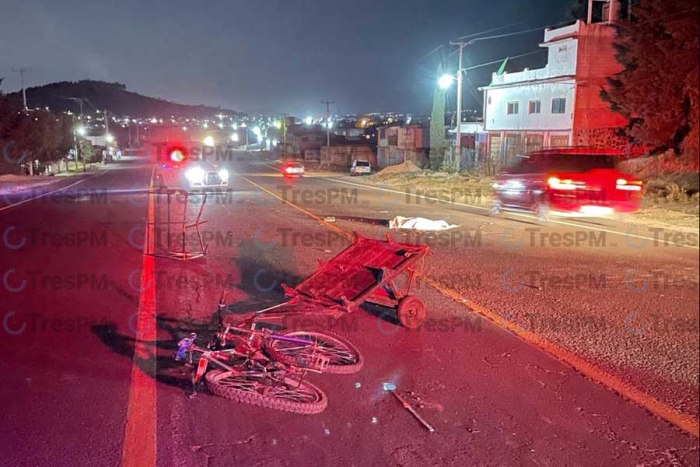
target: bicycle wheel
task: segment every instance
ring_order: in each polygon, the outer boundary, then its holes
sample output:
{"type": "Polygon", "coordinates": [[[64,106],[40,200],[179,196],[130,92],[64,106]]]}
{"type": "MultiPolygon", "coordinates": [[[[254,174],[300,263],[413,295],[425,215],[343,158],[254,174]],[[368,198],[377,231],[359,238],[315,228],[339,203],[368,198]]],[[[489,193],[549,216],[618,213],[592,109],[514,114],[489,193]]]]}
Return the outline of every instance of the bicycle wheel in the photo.
{"type": "Polygon", "coordinates": [[[250,404],[273,409],[302,414],[314,414],[322,412],[326,408],[328,399],[321,389],[305,381],[301,383],[290,378],[273,379],[269,373],[252,370],[244,370],[240,372],[231,372],[216,369],[207,373],[205,377],[209,390],[216,395],[238,402],[250,404]]]}
{"type": "Polygon", "coordinates": [[[303,367],[309,365],[314,351],[329,359],[329,364],[326,372],[337,374],[350,374],[358,372],[363,367],[364,359],[358,348],[340,336],[326,332],[306,331],[284,331],[277,334],[308,340],[316,343],[316,349],[312,346],[269,338],[265,339],[262,347],[271,359],[289,365],[303,367]]]}

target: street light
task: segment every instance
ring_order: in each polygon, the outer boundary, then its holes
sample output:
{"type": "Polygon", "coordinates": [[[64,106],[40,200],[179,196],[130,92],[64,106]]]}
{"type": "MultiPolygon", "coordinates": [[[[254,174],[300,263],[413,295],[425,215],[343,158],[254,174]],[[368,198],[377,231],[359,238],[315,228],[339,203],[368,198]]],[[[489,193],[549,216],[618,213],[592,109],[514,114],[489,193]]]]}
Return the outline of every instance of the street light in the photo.
{"type": "Polygon", "coordinates": [[[457,70],[456,76],[451,74],[444,74],[438,78],[438,85],[441,89],[445,90],[451,87],[456,78],[457,84],[457,106],[455,128],[456,139],[455,140],[455,149],[451,156],[451,163],[456,165],[458,169],[461,158],[461,124],[462,102],[462,86],[463,78],[462,57],[462,50],[465,44],[459,43],[460,47],[458,71],[457,70]]]}
{"type": "Polygon", "coordinates": [[[79,134],[81,136],[85,136],[86,132],[85,128],[83,126],[79,126],[76,130],[77,134],[79,134]]]}
{"type": "Polygon", "coordinates": [[[239,137],[238,133],[233,133],[230,138],[232,142],[237,142],[239,141],[239,137]]]}
{"type": "Polygon", "coordinates": [[[214,138],[211,136],[206,136],[203,141],[204,145],[208,147],[214,147],[215,143],[214,138]]]}
{"type": "Polygon", "coordinates": [[[438,84],[441,89],[446,89],[452,86],[453,83],[455,79],[453,75],[449,74],[443,74],[438,80],[438,84]]]}
{"type": "Polygon", "coordinates": [[[307,116],[305,119],[305,124],[308,126],[312,125],[313,121],[313,118],[311,116],[307,116]]]}
{"type": "Polygon", "coordinates": [[[106,139],[107,143],[112,144],[114,141],[114,136],[108,134],[107,136],[106,134],[106,139]]]}

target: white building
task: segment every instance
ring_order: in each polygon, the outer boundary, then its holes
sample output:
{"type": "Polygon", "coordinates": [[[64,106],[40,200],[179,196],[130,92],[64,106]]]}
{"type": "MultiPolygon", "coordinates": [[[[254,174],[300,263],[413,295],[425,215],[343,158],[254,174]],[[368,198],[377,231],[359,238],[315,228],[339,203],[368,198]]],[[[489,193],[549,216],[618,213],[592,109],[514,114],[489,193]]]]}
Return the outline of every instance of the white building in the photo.
{"type": "Polygon", "coordinates": [[[616,130],[627,123],[624,118],[612,112],[599,96],[606,83],[606,79],[619,71],[620,65],[616,62],[613,46],[614,31],[609,22],[589,24],[580,20],[573,24],[561,28],[544,30],[544,40],[539,46],[547,48],[548,60],[544,68],[511,73],[493,74],[491,84],[482,88],[484,92],[484,125],[489,137],[489,158],[502,164],[511,162],[515,156],[544,147],[579,145],[599,146],[624,149],[625,142],[617,136],[616,130]]]}

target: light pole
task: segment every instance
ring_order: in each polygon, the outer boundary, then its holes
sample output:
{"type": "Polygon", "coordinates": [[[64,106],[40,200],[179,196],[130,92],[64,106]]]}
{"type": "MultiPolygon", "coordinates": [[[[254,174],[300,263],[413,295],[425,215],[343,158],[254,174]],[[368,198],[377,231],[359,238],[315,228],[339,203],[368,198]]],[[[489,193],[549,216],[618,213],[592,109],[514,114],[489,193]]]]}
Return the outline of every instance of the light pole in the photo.
{"type": "Polygon", "coordinates": [[[456,140],[455,144],[456,156],[454,161],[455,167],[458,171],[461,160],[461,123],[462,101],[463,67],[463,49],[469,43],[462,41],[451,41],[450,44],[459,46],[458,60],[457,83],[457,107],[456,130],[456,140]]]}
{"type": "MultiPolygon", "coordinates": [[[[327,101],[321,101],[321,103],[326,105],[326,117],[327,137],[327,147],[330,148],[330,105],[335,103],[335,101],[331,101],[325,100],[327,101]]],[[[328,149],[328,157],[330,157],[330,149],[328,149]]]]}
{"type": "Polygon", "coordinates": [[[283,160],[286,160],[287,138],[287,120],[288,114],[286,113],[284,114],[283,115],[283,160]]]}
{"type": "MultiPolygon", "coordinates": [[[[76,172],[78,169],[78,159],[81,155],[81,147],[82,141],[78,139],[77,135],[81,136],[85,136],[86,132],[85,128],[83,127],[81,122],[81,126],[74,130],[74,134],[76,142],[76,147],[75,162],[76,172]]],[[[85,172],[85,162],[83,157],[83,168],[85,172]]]]}
{"type": "MultiPolygon", "coordinates": [[[[449,42],[453,45],[459,45],[459,50],[458,69],[456,74],[457,88],[457,103],[455,137],[456,135],[455,148],[454,152],[451,156],[452,160],[450,161],[455,169],[459,169],[461,158],[461,122],[462,104],[463,66],[463,48],[470,43],[461,41],[457,41],[455,42],[449,42]]],[[[445,74],[438,78],[438,85],[443,89],[450,88],[455,79],[455,75],[445,74]]]]}

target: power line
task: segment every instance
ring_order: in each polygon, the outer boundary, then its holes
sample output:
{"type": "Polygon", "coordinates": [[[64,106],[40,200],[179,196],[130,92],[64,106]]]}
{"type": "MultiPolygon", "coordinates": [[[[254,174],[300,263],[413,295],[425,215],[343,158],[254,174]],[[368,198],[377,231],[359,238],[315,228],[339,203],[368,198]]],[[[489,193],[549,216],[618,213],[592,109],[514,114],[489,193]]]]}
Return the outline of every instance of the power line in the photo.
{"type": "Polygon", "coordinates": [[[532,21],[532,19],[528,20],[524,20],[504,26],[494,28],[477,33],[472,34],[459,37],[454,40],[461,40],[468,39],[492,32],[510,28],[511,27],[522,24],[527,23],[532,21]]]}
{"type": "Polygon", "coordinates": [[[508,33],[496,35],[483,37],[477,37],[472,39],[467,43],[470,45],[475,43],[479,41],[495,39],[508,37],[525,34],[532,32],[542,30],[548,26],[541,26],[543,27],[532,28],[524,30],[508,33]]]}
{"type": "MultiPolygon", "coordinates": [[[[542,26],[535,28],[531,28],[527,29],[504,34],[482,37],[478,37],[467,41],[467,45],[472,45],[477,42],[480,41],[510,37],[518,35],[526,34],[537,31],[547,28],[557,27],[565,24],[569,24],[569,21],[564,21],[554,24],[550,24],[542,26]]],[[[448,57],[458,52],[459,51],[453,51],[448,57]]]]}
{"type": "MultiPolygon", "coordinates": [[[[471,66],[464,69],[466,71],[503,62],[504,59],[495,60],[490,62],[484,63],[477,65],[471,66]]],[[[545,52],[547,49],[541,49],[529,52],[510,57],[507,57],[512,60],[526,56],[532,55],[545,52]]]]}
{"type": "Polygon", "coordinates": [[[476,92],[474,84],[471,81],[468,76],[468,75],[465,74],[465,78],[469,86],[468,88],[470,92],[477,102],[481,104],[483,108],[483,100],[480,95],[476,92]]]}
{"type": "MultiPolygon", "coordinates": [[[[456,38],[455,40],[459,40],[468,39],[486,34],[497,31],[509,28],[515,26],[533,21],[531,18],[530,20],[526,20],[520,21],[503,26],[498,27],[467,35],[456,38]]],[[[421,61],[444,47],[444,45],[440,45],[423,56],[417,60],[421,61]]]]}

